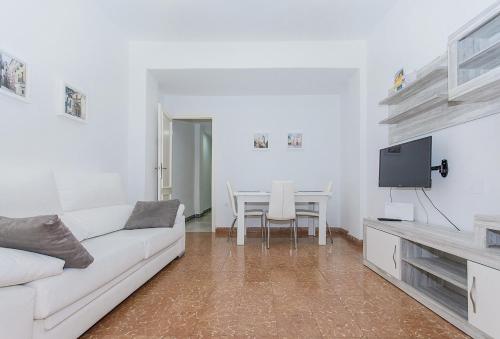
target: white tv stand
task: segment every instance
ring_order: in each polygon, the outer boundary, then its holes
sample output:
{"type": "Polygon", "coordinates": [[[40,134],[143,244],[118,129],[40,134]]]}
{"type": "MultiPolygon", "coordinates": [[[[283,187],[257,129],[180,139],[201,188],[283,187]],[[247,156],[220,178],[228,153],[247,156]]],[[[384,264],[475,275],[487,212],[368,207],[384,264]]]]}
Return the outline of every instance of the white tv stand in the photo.
{"type": "Polygon", "coordinates": [[[500,322],[498,318],[498,312],[500,305],[500,217],[477,216],[475,226],[475,232],[460,232],[440,226],[432,226],[411,222],[383,222],[373,219],[364,219],[364,264],[439,315],[474,338],[500,338],[500,322]]]}

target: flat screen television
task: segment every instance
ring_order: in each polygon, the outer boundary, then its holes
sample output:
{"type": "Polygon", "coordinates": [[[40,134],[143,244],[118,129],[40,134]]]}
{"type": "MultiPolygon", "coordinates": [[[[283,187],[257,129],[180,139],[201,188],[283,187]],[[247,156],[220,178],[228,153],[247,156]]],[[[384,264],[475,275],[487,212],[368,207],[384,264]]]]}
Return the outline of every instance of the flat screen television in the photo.
{"type": "Polygon", "coordinates": [[[380,150],[379,171],[379,187],[390,187],[431,188],[431,166],[432,144],[432,136],[421,139],[393,146],[380,150]]]}

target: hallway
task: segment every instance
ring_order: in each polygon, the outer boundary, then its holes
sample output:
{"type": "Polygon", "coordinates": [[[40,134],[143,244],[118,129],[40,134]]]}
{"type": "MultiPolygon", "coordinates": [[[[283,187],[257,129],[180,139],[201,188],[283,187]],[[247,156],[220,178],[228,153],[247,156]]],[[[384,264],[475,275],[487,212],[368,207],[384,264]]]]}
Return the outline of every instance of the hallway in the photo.
{"type": "Polygon", "coordinates": [[[211,212],[208,212],[201,217],[199,218],[194,218],[192,219],[188,222],[186,222],[186,232],[192,232],[190,233],[199,232],[212,232],[212,216],[211,212]]]}

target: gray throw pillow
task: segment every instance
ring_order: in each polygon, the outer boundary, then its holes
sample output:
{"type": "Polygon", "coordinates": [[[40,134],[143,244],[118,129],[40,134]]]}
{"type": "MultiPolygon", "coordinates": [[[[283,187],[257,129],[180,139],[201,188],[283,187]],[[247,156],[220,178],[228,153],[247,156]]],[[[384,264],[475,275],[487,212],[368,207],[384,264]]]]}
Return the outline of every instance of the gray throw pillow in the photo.
{"type": "Polygon", "coordinates": [[[128,230],[134,229],[153,228],[170,228],[174,226],[177,213],[180,204],[180,200],[169,200],[167,201],[138,201],[135,206],[131,215],[124,228],[128,230]]]}
{"type": "Polygon", "coordinates": [[[14,218],[0,217],[0,247],[4,247],[32,252],[54,257],[64,260],[65,262],[64,268],[86,268],[92,263],[94,259],[64,224],[57,215],[48,215],[25,218],[14,218]]]}

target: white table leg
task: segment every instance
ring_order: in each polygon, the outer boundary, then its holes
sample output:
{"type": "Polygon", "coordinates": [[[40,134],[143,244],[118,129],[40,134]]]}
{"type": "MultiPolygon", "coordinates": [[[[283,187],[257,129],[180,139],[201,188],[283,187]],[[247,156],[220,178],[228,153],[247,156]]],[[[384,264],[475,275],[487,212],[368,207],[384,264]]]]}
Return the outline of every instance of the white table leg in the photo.
{"type": "Polygon", "coordinates": [[[240,197],[238,197],[237,202],[237,209],[238,213],[237,224],[237,245],[244,245],[245,243],[245,229],[244,225],[245,221],[245,204],[244,200],[240,197]]]}
{"type": "Polygon", "coordinates": [[[327,203],[326,199],[322,199],[319,204],[319,235],[318,239],[319,245],[326,245],[326,211],[327,203]]]}

